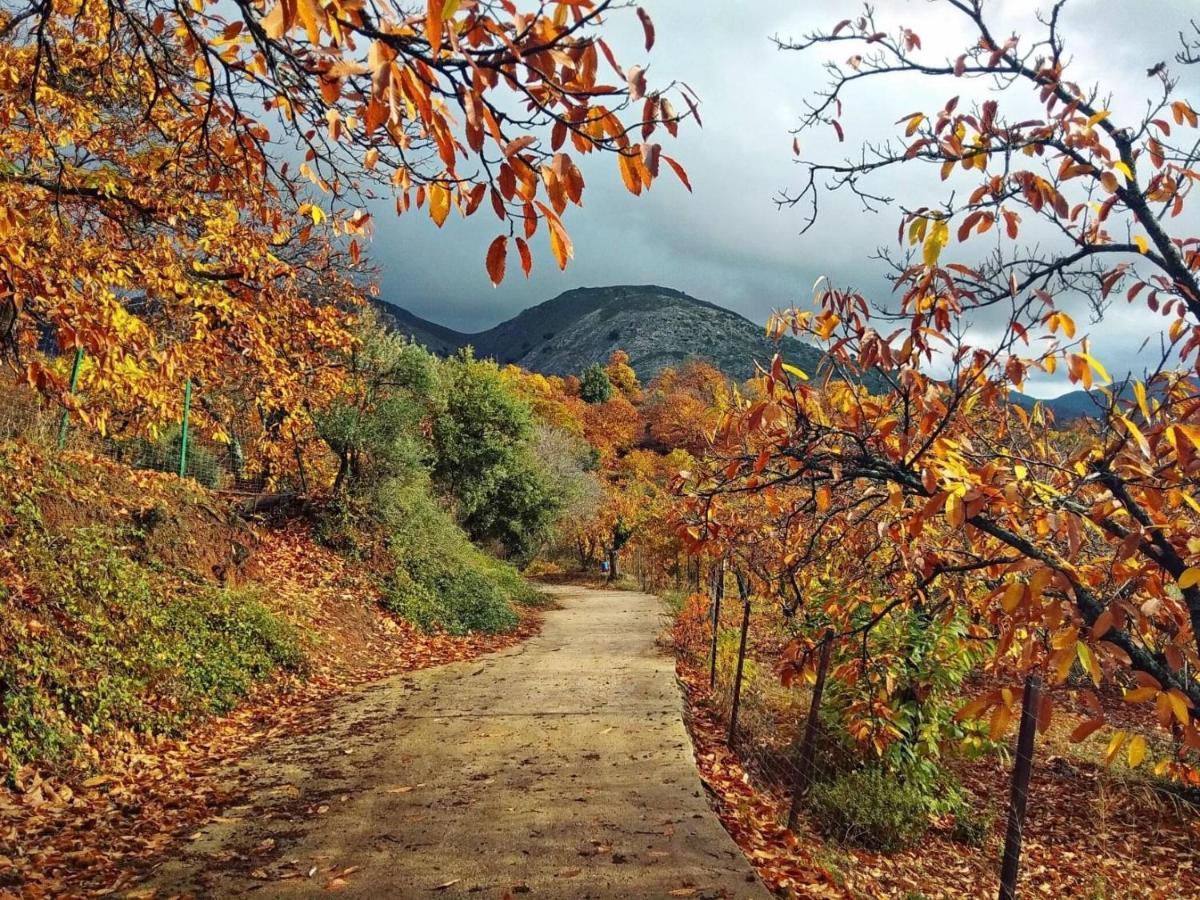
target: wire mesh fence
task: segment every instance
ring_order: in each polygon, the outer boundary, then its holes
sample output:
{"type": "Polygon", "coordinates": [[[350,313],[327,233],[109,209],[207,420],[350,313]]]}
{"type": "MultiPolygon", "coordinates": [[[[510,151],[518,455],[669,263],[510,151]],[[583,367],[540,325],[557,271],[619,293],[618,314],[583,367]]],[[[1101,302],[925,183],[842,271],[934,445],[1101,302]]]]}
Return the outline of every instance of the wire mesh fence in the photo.
{"type": "Polygon", "coordinates": [[[838,750],[833,733],[819,715],[812,716],[815,685],[807,682],[784,685],[780,673],[783,646],[790,636],[776,609],[751,603],[749,616],[735,589],[718,604],[709,596],[707,614],[701,627],[694,629],[682,650],[690,667],[704,671],[712,685],[705,703],[725,730],[727,743],[736,753],[754,788],[784,799],[782,808],[796,810],[796,797],[802,797],[809,785],[835,777],[848,757],[838,750]],[[743,623],[746,627],[745,653],[741,653],[743,623]],[[720,610],[714,629],[714,606],[720,610]]]}
{"type": "Polygon", "coordinates": [[[81,426],[65,409],[48,404],[14,375],[0,376],[0,440],[17,438],[48,449],[83,450],[101,453],[131,467],[173,473],[192,479],[211,489],[250,495],[262,494],[268,487],[269,474],[263,464],[255,462],[251,450],[260,439],[264,429],[255,412],[249,410],[222,423],[222,432],[227,439],[217,440],[195,427],[190,414],[192,392],[187,382],[181,383],[179,421],[153,436],[126,433],[118,420],[103,436],[81,426]]]}

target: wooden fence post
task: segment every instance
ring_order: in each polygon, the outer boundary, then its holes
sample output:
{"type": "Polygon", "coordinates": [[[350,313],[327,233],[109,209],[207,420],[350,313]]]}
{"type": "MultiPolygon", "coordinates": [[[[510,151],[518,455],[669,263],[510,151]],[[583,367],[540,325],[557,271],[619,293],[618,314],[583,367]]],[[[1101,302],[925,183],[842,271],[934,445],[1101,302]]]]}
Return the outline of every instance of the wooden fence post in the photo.
{"type": "Polygon", "coordinates": [[[819,713],[830,659],[833,640],[833,629],[827,629],[822,639],[817,672],[805,729],[799,753],[798,766],[787,823],[788,830],[793,830],[798,816],[801,800],[807,793],[813,781],[813,773],[816,735],[819,723],[819,713]]]}
{"type": "Polygon", "coordinates": [[[1017,748],[1017,755],[1012,779],[1011,794],[1001,874],[999,900],[1015,900],[1022,840],[1033,758],[1041,684],[1041,677],[1036,674],[1029,674],[1025,680],[1017,748]]]}
{"type": "Polygon", "coordinates": [[[732,748],[734,744],[740,701],[740,697],[751,609],[751,605],[748,589],[743,575],[738,571],[737,580],[743,606],[743,614],[740,641],[733,691],[732,706],[727,739],[727,745],[732,748]]]}
{"type": "Polygon", "coordinates": [[[717,563],[714,579],[714,593],[712,617],[712,636],[710,658],[710,690],[715,688],[717,665],[718,639],[720,626],[720,613],[724,590],[724,559],[717,563]]]}

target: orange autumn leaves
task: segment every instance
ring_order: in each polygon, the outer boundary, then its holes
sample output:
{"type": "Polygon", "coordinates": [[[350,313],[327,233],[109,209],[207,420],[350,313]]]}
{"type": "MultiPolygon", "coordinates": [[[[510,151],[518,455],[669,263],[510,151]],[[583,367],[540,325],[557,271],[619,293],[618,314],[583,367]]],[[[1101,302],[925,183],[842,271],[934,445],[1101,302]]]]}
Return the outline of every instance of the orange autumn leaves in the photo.
{"type": "MultiPolygon", "coordinates": [[[[562,219],[568,204],[581,205],[585,181],[574,156],[601,150],[615,153],[621,180],[634,195],[650,188],[664,162],[687,185],[685,170],[650,139],[660,126],[675,136],[681,116],[665,92],[649,90],[644,66],[623,69],[604,39],[593,32],[613,5],[605,0],[576,0],[548,4],[534,12],[522,12],[510,1],[497,6],[433,0],[407,17],[362,0],[321,5],[312,0],[278,0],[261,22],[267,38],[285,50],[302,45],[320,51],[321,97],[328,109],[330,133],[377,154],[387,144],[407,154],[425,145],[438,166],[398,165],[391,180],[399,212],[428,205],[429,217],[441,228],[453,208],[468,217],[487,205],[509,230],[492,241],[485,258],[488,277],[497,285],[506,274],[508,245],[514,244],[526,276],[534,263],[529,242],[544,223],[551,255],[563,269],[575,251],[562,219]],[[515,116],[504,92],[530,113],[515,116]],[[367,44],[366,63],[354,50],[358,40],[367,44]]],[[[647,51],[654,45],[655,29],[647,11],[638,9],[647,51]]],[[[696,115],[696,98],[680,87],[689,115],[696,115]]],[[[294,100],[283,93],[275,102],[287,112],[294,100]]]]}
{"type": "MultiPolygon", "coordinates": [[[[858,641],[894,612],[966,618],[969,640],[991,648],[990,669],[1009,683],[976,699],[961,715],[985,718],[998,739],[1016,718],[1022,677],[1038,672],[1052,687],[1038,716],[1044,729],[1061,706],[1072,672],[1085,685],[1079,692],[1088,717],[1075,731],[1080,740],[1107,726],[1106,758],[1200,784],[1200,507],[1194,493],[1200,469],[1200,255],[1183,210],[1195,179],[1193,101],[1176,95],[1177,82],[1165,80],[1143,120],[1118,122],[1068,79],[1063,61],[1039,55],[1016,38],[996,47],[983,32],[953,69],[922,68],[920,45],[880,31],[865,17],[811,43],[862,43],[847,72],[837,67],[805,127],[818,127],[840,112],[854,81],[903,73],[931,79],[1008,78],[999,94],[970,105],[953,96],[940,110],[903,117],[904,142],[867,164],[810,162],[809,199],[825,177],[871,197],[871,174],[901,168],[934,163],[949,184],[942,202],[906,200],[898,234],[897,296],[887,315],[859,291],[817,285],[813,310],[786,310],[769,328],[814,338],[828,347],[829,369],[812,383],[793,376],[778,361],[722,419],[716,449],[695,473],[685,539],[691,546],[741,560],[765,592],[831,622],[839,638],[858,641]],[[1161,321],[1161,339],[1144,359],[1147,375],[1115,384],[1064,308],[1069,298],[1090,297],[1098,312],[1121,295],[1145,307],[1138,325],[1161,321]],[[1031,374],[1056,375],[1095,394],[1090,417],[1068,422],[1009,402],[1031,374]],[[1118,686],[1145,717],[1147,735],[1105,716],[1099,692],[1118,686]],[[1041,104],[1042,116],[1004,116],[1013,93],[1041,104]],[[950,260],[960,244],[987,240],[989,253],[950,260]],[[967,327],[981,309],[991,316],[985,330],[967,327]]],[[[803,669],[816,636],[799,636],[790,654],[803,669]]],[[[872,717],[888,723],[886,691],[872,717]]]]}
{"type": "MultiPolygon", "coordinates": [[[[530,273],[540,228],[559,267],[576,253],[562,216],[584,196],[580,156],[602,150],[618,157],[618,175],[639,192],[651,186],[664,156],[654,139],[661,128],[673,136],[681,119],[694,114],[695,99],[680,88],[650,89],[643,68],[622,69],[603,37],[612,2],[557,2],[520,9],[516,3],[433,2],[410,14],[366,0],[285,0],[229,7],[203,1],[162,11],[152,3],[62,2],[0,20],[0,89],[5,93],[3,151],[17,167],[0,173],[0,312],[6,353],[20,359],[30,382],[95,428],[153,432],[178,420],[180,384],[192,377],[206,402],[193,411],[200,429],[220,437],[233,410],[258,409],[272,441],[303,441],[309,412],[335,393],[340,374],[330,359],[350,345],[348,322],[356,298],[370,290],[363,245],[372,217],[356,203],[386,187],[399,214],[423,208],[437,226],[487,208],[508,228],[487,247],[485,268],[495,283],[514,268],[530,273]],[[274,156],[275,131],[291,134],[304,151],[298,164],[274,156]],[[66,366],[77,347],[86,352],[78,392],[68,395],[66,366]],[[72,70],[97,89],[76,92],[58,76],[72,70]],[[267,109],[271,127],[252,118],[253,98],[267,109]],[[51,337],[67,362],[40,354],[51,337]]],[[[638,13],[648,51],[656,36],[645,11],[638,13]]]]}

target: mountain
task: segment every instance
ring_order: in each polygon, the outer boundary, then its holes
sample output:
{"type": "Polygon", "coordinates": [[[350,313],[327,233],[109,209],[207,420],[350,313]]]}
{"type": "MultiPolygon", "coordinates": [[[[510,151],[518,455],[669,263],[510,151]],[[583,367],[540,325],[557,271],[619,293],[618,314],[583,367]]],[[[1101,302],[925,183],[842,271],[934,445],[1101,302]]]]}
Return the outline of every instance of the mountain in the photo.
{"type": "Polygon", "coordinates": [[[632,366],[644,382],[666,366],[674,366],[690,358],[704,358],[739,380],[751,377],[756,360],[766,365],[779,350],[787,361],[813,375],[822,361],[822,351],[789,336],[777,343],[766,336],[763,327],[732,311],[673,289],[649,285],[574,289],[526,310],[489,330],[473,334],[460,333],[428,321],[396,306],[377,304],[387,324],[437,353],[447,354],[469,344],[480,355],[548,374],[576,374],[595,362],[604,363],[612,351],[620,348],[629,354],[632,366]]]}
{"type": "MultiPolygon", "coordinates": [[[[402,308],[378,300],[374,303],[386,325],[441,355],[449,355],[470,344],[478,355],[547,374],[577,374],[593,363],[604,363],[614,349],[626,350],[639,377],[644,383],[666,366],[675,366],[689,358],[705,358],[733,377],[744,380],[753,374],[755,360],[766,366],[778,350],[788,362],[813,375],[821,368],[823,352],[790,336],[777,343],[765,335],[763,327],[730,310],[667,287],[628,285],[575,289],[530,308],[488,330],[469,334],[430,322],[402,308]]],[[[1042,401],[1060,422],[1100,413],[1102,395],[1080,390],[1042,401]]],[[[1027,409],[1033,408],[1035,398],[1013,391],[1009,400],[1027,409]]],[[[879,390],[874,377],[868,376],[868,385],[879,390]]]]}

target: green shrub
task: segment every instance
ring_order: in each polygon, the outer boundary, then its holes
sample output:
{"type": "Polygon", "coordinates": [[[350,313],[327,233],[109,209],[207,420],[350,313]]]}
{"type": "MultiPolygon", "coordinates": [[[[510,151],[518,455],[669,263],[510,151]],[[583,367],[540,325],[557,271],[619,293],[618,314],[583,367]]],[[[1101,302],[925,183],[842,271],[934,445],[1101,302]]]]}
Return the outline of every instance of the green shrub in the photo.
{"type": "Polygon", "coordinates": [[[982,847],[985,843],[992,830],[995,819],[994,813],[990,809],[978,810],[972,809],[964,805],[963,809],[956,813],[951,836],[954,841],[971,847],[982,847]]]}
{"type": "Polygon", "coordinates": [[[474,631],[494,632],[511,630],[519,621],[512,604],[537,601],[537,595],[512,566],[495,559],[474,546],[447,511],[435,502],[425,479],[415,479],[404,484],[396,479],[383,485],[375,495],[374,516],[379,520],[386,535],[386,549],[394,568],[384,581],[384,606],[426,629],[441,629],[458,634],[474,631]]]}
{"type": "Polygon", "coordinates": [[[928,829],[928,816],[926,800],[917,789],[875,768],[865,768],[813,786],[808,797],[809,808],[822,833],[828,838],[874,850],[893,852],[911,845],[928,829]]]}
{"type": "Polygon", "coordinates": [[[254,594],[207,585],[170,582],[150,565],[130,559],[126,545],[102,528],[86,528],[54,536],[39,529],[23,534],[23,574],[38,587],[39,603],[30,610],[4,604],[0,619],[0,744],[12,765],[61,757],[83,734],[125,730],[148,733],[179,733],[185,724],[207,713],[229,711],[254,683],[280,668],[298,670],[304,658],[294,630],[273,615],[254,594]]]}

